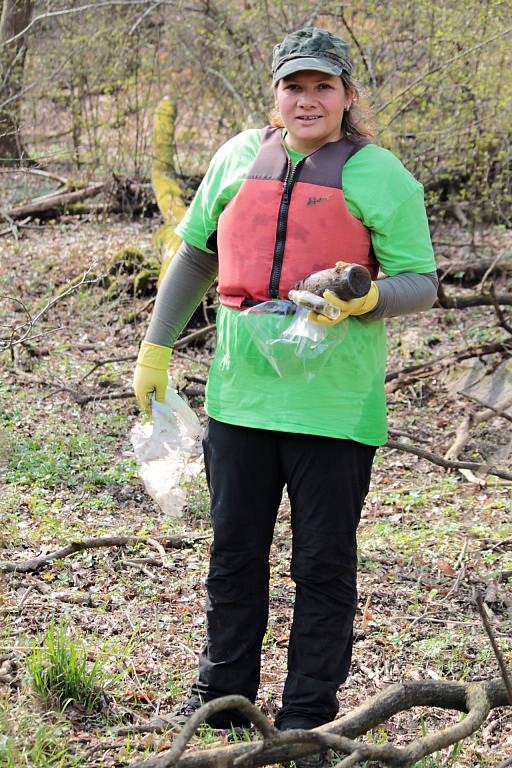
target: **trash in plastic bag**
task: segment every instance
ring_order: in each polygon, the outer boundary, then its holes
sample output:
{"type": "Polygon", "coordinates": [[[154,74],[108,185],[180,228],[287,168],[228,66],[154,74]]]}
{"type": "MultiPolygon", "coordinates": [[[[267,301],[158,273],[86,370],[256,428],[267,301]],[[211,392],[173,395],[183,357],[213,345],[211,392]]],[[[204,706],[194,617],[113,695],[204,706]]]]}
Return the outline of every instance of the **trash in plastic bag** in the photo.
{"type": "Polygon", "coordinates": [[[245,327],[259,351],[267,360],[279,377],[300,376],[309,381],[319,373],[329,358],[336,345],[343,339],[348,327],[344,322],[334,327],[326,327],[308,319],[308,309],[302,306],[298,306],[287,300],[277,299],[257,304],[239,313],[239,320],[245,327]]]}
{"type": "Polygon", "coordinates": [[[176,517],[182,516],[186,500],[186,491],[183,487],[183,483],[197,476],[203,468],[200,436],[202,429],[196,414],[170,384],[166,389],[165,403],[160,403],[153,397],[151,422],[135,424],[130,433],[131,441],[139,468],[139,473],[144,483],[146,491],[160,507],[163,513],[176,517]]]}

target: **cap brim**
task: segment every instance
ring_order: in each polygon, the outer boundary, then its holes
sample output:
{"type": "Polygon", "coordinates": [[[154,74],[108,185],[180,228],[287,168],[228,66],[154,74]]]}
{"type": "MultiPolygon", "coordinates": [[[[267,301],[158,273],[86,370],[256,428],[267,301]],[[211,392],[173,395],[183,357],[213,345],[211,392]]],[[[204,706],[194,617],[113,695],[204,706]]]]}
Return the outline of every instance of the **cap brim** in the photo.
{"type": "Polygon", "coordinates": [[[316,71],[331,75],[340,76],[344,70],[343,66],[334,64],[332,61],[315,57],[306,57],[302,58],[296,58],[283,63],[276,71],[273,76],[273,84],[284,78],[299,71],[308,70],[316,71]]]}

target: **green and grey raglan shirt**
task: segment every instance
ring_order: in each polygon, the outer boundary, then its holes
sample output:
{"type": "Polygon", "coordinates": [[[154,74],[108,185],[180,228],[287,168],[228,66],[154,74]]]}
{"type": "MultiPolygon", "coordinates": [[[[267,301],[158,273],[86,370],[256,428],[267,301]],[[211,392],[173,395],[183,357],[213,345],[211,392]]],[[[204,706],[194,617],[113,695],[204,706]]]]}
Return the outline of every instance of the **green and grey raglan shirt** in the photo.
{"type": "MultiPolygon", "coordinates": [[[[220,421],[250,427],[351,439],[370,445],[384,444],[387,439],[384,385],[386,350],[386,334],[382,317],[425,309],[431,306],[436,296],[435,265],[423,199],[423,188],[391,152],[369,143],[349,159],[343,170],[343,191],[348,210],[369,229],[374,253],[384,277],[378,280],[380,296],[376,310],[362,317],[351,317],[327,331],[332,350],[326,359],[304,370],[280,376],[255,344],[254,329],[247,327],[247,314],[221,305],[217,317],[217,349],[208,380],[205,407],[208,415],[220,421]]],[[[217,259],[207,245],[225,206],[238,192],[260,148],[262,130],[252,129],[241,133],[224,144],[217,152],[185,216],[175,231],[185,242],[173,260],[161,287],[146,340],[171,347],[216,275],[217,259]]],[[[291,317],[280,317],[280,333],[292,322],[291,317]]],[[[288,149],[293,164],[305,156],[288,149]]]]}

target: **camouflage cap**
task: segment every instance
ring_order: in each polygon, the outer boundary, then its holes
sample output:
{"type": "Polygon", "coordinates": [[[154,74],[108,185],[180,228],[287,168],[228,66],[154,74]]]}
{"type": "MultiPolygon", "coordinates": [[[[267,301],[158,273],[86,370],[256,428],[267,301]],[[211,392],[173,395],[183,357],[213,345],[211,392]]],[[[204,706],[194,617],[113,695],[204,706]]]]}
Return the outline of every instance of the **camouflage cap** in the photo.
{"type": "Polygon", "coordinates": [[[305,27],[286,36],[282,42],[274,47],[272,66],[272,74],[274,84],[281,79],[300,70],[312,70],[334,75],[340,75],[344,72],[350,74],[352,70],[352,64],[347,43],[326,30],[314,27],[305,27]]]}

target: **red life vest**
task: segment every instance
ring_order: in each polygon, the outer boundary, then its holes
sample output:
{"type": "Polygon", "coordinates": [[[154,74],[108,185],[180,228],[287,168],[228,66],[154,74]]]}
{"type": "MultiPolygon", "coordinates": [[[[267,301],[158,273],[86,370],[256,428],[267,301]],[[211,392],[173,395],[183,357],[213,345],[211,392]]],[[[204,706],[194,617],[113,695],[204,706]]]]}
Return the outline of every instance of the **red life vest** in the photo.
{"type": "Polygon", "coordinates": [[[341,186],[343,167],[347,159],[369,142],[345,138],[328,143],[299,162],[293,171],[290,159],[282,142],[280,129],[266,127],[259,151],[239,191],[223,210],[218,220],[217,243],[219,259],[218,289],[221,304],[239,309],[243,304],[266,301],[272,298],[285,298],[296,283],[312,272],[333,267],[337,261],[362,264],[368,268],[374,280],[378,274],[378,264],[373,254],[369,231],[347,208],[341,186]]]}

